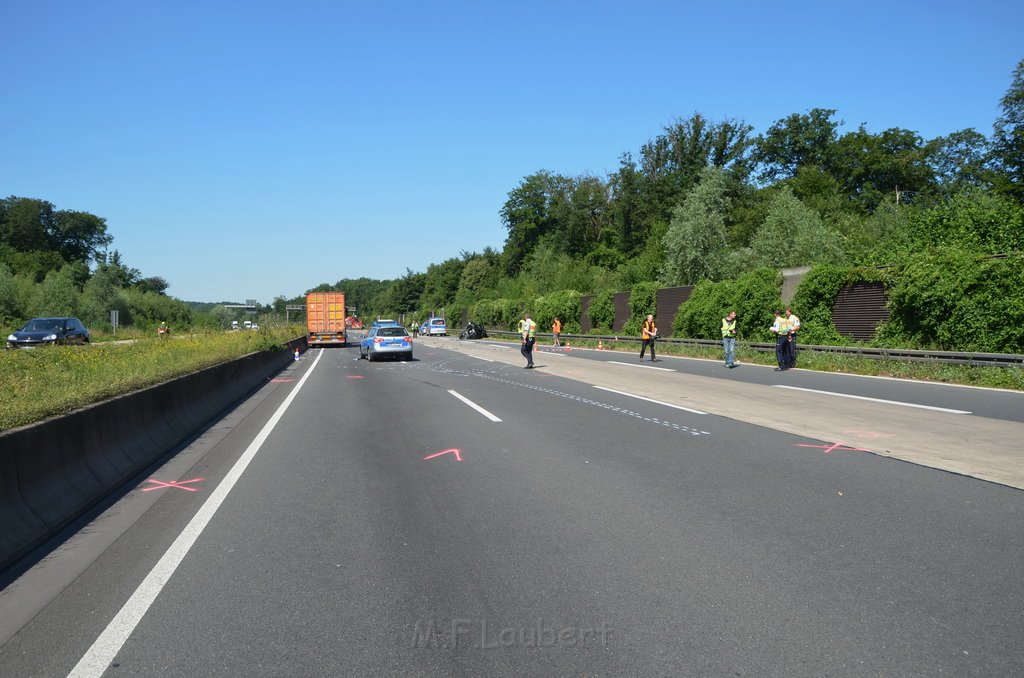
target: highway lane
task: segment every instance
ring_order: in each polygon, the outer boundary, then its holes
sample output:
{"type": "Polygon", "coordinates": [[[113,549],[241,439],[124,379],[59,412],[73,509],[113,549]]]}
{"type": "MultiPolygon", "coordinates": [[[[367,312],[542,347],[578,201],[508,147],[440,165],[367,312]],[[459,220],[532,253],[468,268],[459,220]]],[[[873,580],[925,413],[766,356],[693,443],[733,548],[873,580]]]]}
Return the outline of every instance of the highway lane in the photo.
{"type": "MultiPolygon", "coordinates": [[[[1024,578],[1020,491],[878,456],[826,447],[815,440],[719,416],[695,414],[559,376],[556,365],[533,371],[450,351],[442,341],[419,343],[414,363],[366,363],[349,350],[311,352],[257,399],[192,467],[177,469],[179,482],[204,475],[196,493],[172,487],[65,589],[0,649],[2,675],[66,675],[245,449],[303,373],[310,376],[207,527],[118,653],[109,675],[859,675],[1014,675],[1024,667],[1019,641],[1024,578]],[[493,421],[451,391],[502,420],[493,421]]],[[[120,514],[142,498],[141,488],[113,509],[120,514]]],[[[72,550],[81,552],[89,538],[88,530],[72,550]]],[[[18,604],[6,591],[0,606],[18,604]]]]}
{"type": "MultiPolygon", "coordinates": [[[[732,382],[771,386],[788,385],[831,393],[840,393],[885,400],[919,404],[925,406],[968,411],[979,416],[1024,423],[1024,392],[993,389],[889,378],[811,371],[798,369],[779,373],[769,367],[752,364],[742,364],[736,369],[725,368],[721,361],[705,359],[670,356],[660,352],[656,366],[680,371],[687,374],[727,380],[732,382]]],[[[537,346],[542,355],[557,361],[556,355],[582,360],[606,362],[617,361],[638,362],[638,352],[581,349],[572,347],[559,349],[549,346],[537,346]]],[[[460,342],[510,346],[515,346],[506,342],[460,342]]]]}

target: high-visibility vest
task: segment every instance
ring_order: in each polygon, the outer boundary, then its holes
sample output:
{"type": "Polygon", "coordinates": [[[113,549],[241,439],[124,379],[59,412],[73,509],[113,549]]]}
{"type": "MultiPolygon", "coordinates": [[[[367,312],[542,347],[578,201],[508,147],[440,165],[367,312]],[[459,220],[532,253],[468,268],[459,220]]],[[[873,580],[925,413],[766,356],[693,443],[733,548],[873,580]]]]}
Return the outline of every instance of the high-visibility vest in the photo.
{"type": "Polygon", "coordinates": [[[552,332],[556,334],[560,333],[561,329],[561,325],[560,321],[556,320],[555,320],[552,327],[552,332]]]}
{"type": "Polygon", "coordinates": [[[721,329],[723,338],[729,337],[735,335],[736,320],[729,321],[723,317],[722,323],[722,327],[721,329]]]}
{"type": "Polygon", "coordinates": [[[535,338],[536,332],[536,323],[532,319],[528,319],[524,321],[522,333],[524,339],[528,339],[535,338]]]}
{"type": "Polygon", "coordinates": [[[656,333],[656,329],[655,324],[653,321],[644,320],[642,327],[642,338],[649,338],[653,337],[656,333]]]}

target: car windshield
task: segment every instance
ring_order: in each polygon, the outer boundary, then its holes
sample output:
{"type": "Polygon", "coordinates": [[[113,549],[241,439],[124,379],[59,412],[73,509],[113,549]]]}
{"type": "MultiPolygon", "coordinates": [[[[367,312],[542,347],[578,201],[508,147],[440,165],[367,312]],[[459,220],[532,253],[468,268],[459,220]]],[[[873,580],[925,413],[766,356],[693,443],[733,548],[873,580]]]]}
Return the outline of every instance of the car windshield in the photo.
{"type": "Polygon", "coordinates": [[[30,332],[53,331],[62,331],[64,323],[62,319],[46,318],[32,319],[24,326],[23,331],[30,332]]]}
{"type": "Polygon", "coordinates": [[[435,325],[442,325],[446,324],[446,321],[442,319],[437,319],[430,321],[435,325]]]}
{"type": "Polygon", "coordinates": [[[407,336],[407,333],[405,329],[401,327],[383,327],[378,330],[377,334],[378,336],[395,337],[407,336]]]}

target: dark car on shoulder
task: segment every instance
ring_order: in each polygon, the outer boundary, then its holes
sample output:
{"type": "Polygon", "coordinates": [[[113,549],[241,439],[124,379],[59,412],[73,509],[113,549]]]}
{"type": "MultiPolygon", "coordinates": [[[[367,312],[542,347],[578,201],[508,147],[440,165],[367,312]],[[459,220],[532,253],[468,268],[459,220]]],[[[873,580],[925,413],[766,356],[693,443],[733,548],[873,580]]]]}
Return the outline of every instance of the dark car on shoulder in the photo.
{"type": "Polygon", "coordinates": [[[43,345],[85,344],[90,342],[89,332],[78,318],[70,317],[48,317],[31,319],[24,326],[7,337],[6,348],[30,348],[43,345]]]}

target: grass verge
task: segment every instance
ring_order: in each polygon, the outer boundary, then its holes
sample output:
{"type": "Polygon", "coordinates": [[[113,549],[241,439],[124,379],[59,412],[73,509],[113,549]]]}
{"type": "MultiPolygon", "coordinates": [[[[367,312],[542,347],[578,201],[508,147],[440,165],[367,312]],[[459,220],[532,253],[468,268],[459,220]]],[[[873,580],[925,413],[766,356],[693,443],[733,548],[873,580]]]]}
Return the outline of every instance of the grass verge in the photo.
{"type": "Polygon", "coordinates": [[[62,346],[0,351],[0,430],[5,430],[69,412],[104,399],[144,388],[257,351],[282,349],[288,341],[304,333],[304,328],[288,328],[261,329],[257,332],[226,332],[175,335],[169,338],[141,337],[128,342],[98,342],[85,346],[62,346]]]}

